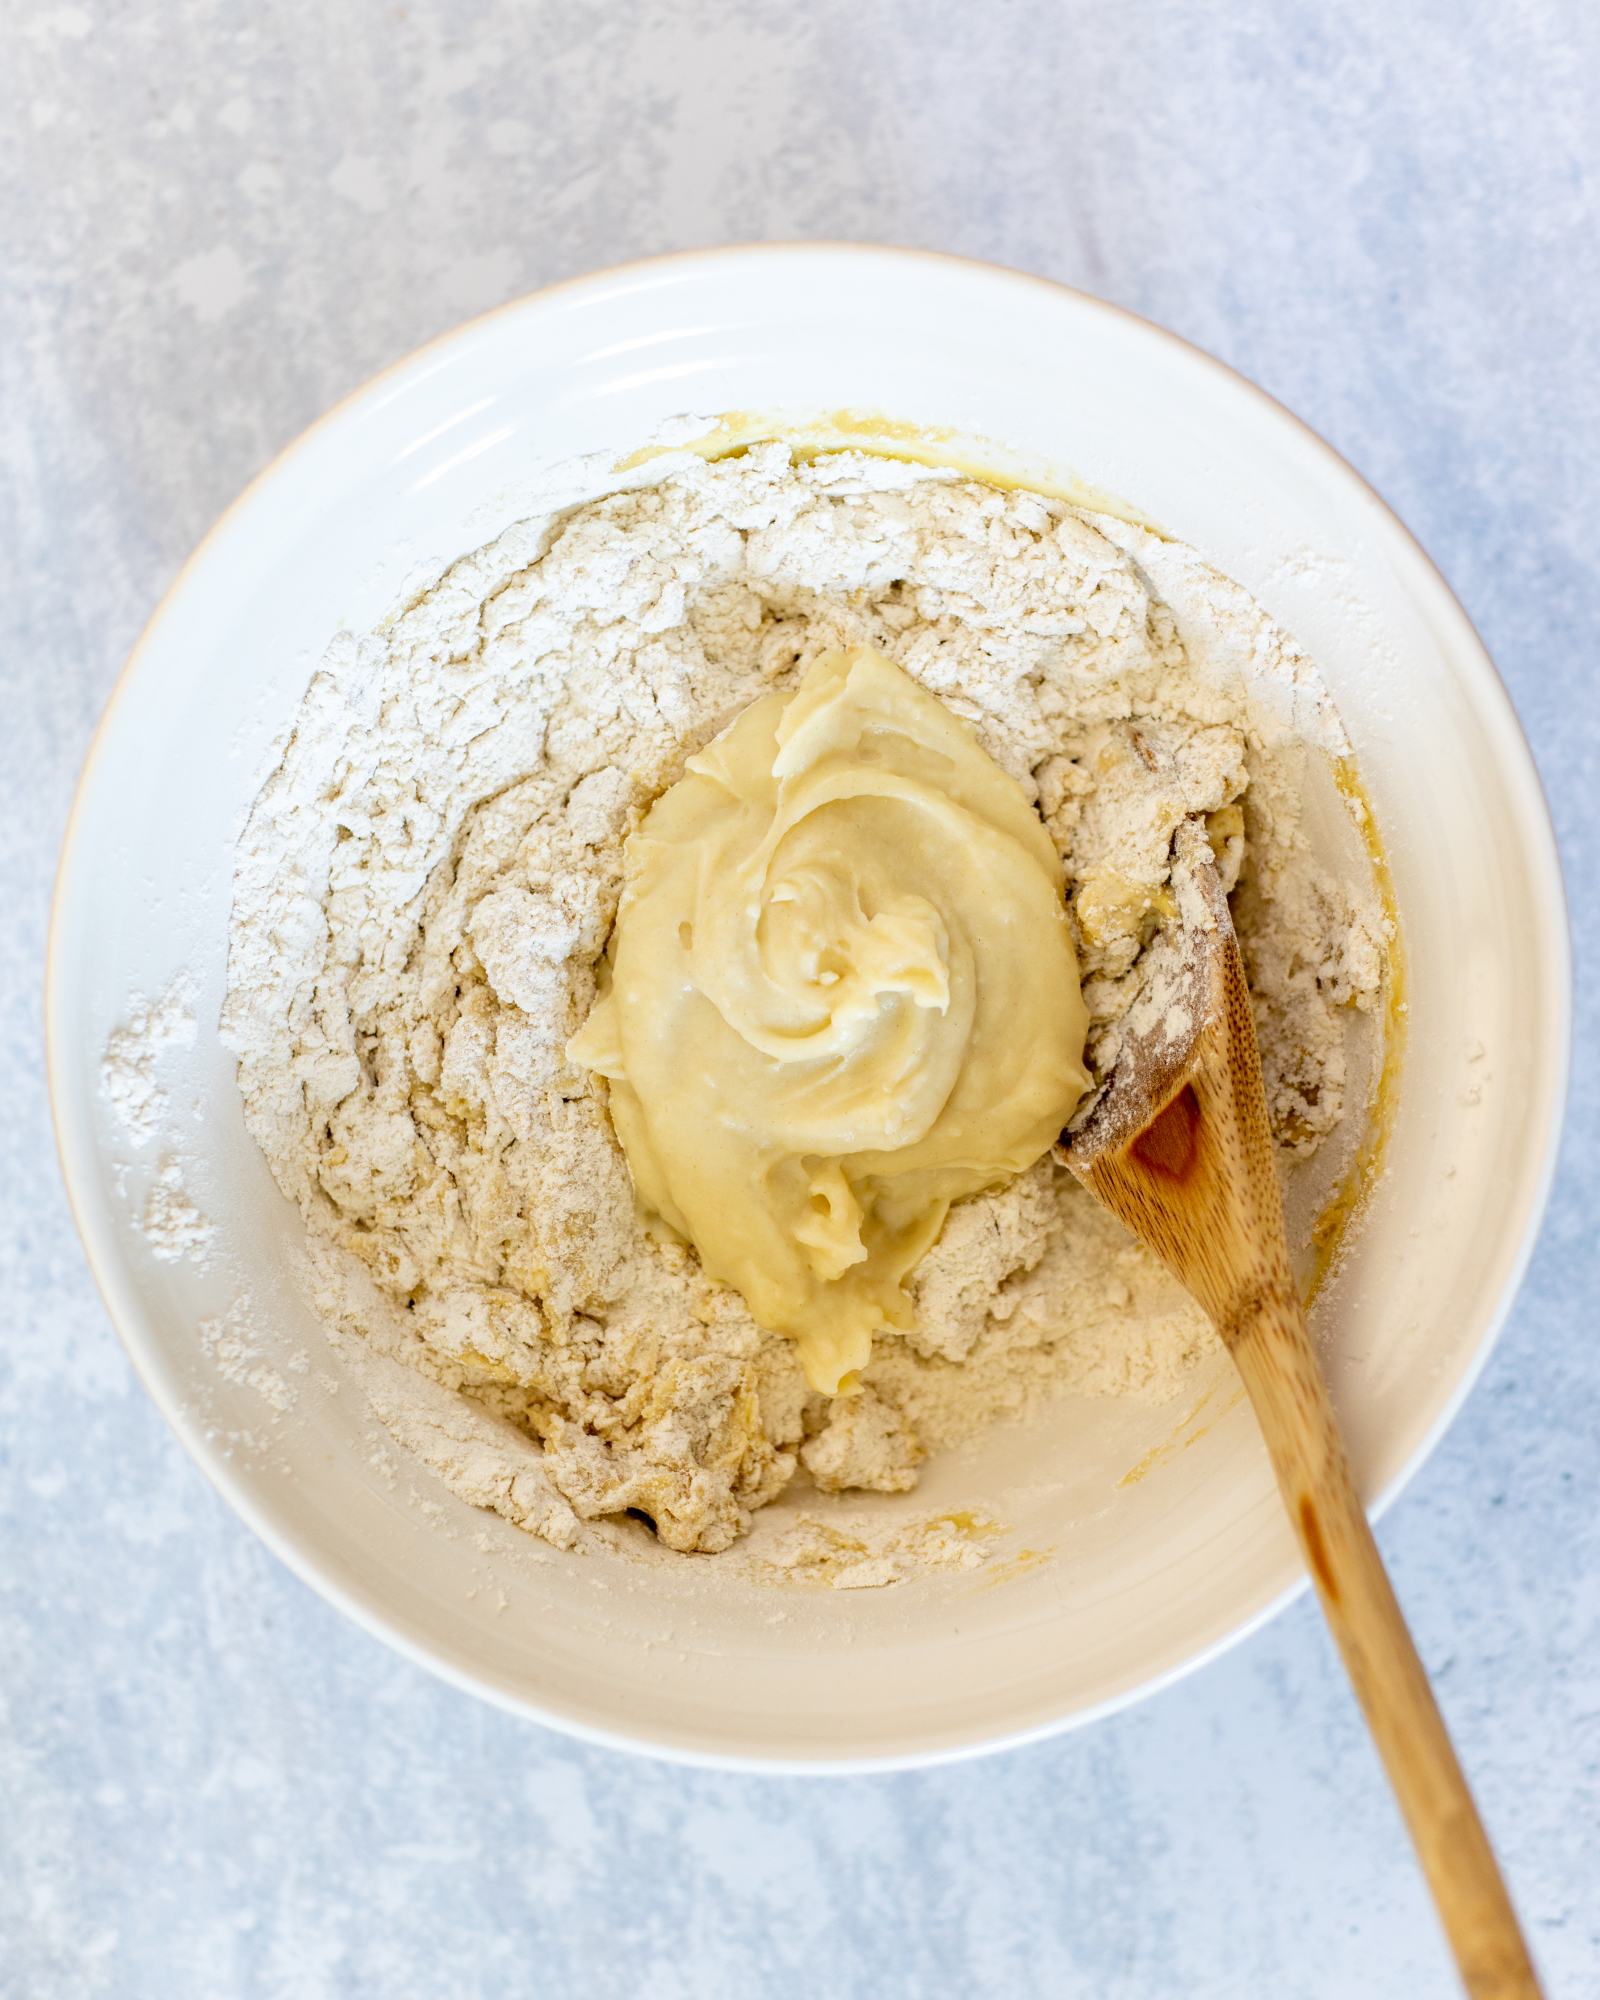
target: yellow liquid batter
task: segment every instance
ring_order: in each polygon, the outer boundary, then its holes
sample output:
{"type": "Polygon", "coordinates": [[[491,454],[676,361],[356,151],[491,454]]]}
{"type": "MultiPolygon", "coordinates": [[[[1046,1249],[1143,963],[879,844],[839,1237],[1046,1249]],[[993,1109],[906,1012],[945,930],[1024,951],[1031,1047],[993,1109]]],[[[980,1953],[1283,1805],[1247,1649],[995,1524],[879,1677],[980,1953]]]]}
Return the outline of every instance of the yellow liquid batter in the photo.
{"type": "Polygon", "coordinates": [[[1023,792],[943,704],[882,655],[863,647],[821,656],[793,690],[755,701],[656,803],[627,847],[625,888],[608,955],[609,980],[569,1053],[610,1080],[611,1113],[644,1208],[696,1248],[709,1275],[738,1288],[759,1324],[795,1337],[811,1385],[829,1394],[852,1383],[879,1326],[910,1324],[904,1280],[938,1235],[950,1203],[1026,1170],[1054,1140],[1088,1086],[1082,1051],[1087,1022],[1055,848],[1023,792]]]}

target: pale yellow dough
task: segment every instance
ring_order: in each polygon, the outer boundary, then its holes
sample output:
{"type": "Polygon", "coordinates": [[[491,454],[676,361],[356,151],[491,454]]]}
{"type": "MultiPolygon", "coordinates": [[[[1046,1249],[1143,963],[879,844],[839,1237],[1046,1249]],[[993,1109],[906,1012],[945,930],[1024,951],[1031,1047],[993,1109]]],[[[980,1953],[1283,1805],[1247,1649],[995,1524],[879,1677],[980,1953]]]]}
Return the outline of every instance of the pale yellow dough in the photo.
{"type": "Polygon", "coordinates": [[[833,1393],[866,1364],[875,1328],[911,1324],[906,1278],[939,1234],[951,1203],[1028,1169],[1054,1140],[1088,1085],[1082,1053],[1087,1023],[1055,846],[1021,789],[945,706],[878,651],[862,647],[821,655],[792,690],[759,699],[689,764],[627,844],[625,887],[608,955],[609,981],[568,1053],[609,1080],[612,1116],[644,1208],[697,1250],[708,1274],[737,1288],[759,1324],[795,1338],[811,1385],[833,1393]]]}

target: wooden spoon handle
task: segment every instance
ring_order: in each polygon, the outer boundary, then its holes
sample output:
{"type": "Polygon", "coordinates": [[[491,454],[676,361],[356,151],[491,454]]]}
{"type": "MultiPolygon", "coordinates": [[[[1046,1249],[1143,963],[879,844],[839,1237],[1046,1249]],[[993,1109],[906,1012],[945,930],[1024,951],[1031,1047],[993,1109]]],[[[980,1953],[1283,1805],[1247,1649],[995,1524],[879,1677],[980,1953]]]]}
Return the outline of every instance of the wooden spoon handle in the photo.
{"type": "Polygon", "coordinates": [[[1326,1387],[1298,1300],[1288,1288],[1274,1286],[1259,1304],[1227,1330],[1231,1349],[1259,1419],[1280,1488],[1334,1637],[1399,1802],[1467,1990],[1474,2000],[1539,2000],[1538,1980],[1498,1866],[1359,1500],[1326,1387]]]}

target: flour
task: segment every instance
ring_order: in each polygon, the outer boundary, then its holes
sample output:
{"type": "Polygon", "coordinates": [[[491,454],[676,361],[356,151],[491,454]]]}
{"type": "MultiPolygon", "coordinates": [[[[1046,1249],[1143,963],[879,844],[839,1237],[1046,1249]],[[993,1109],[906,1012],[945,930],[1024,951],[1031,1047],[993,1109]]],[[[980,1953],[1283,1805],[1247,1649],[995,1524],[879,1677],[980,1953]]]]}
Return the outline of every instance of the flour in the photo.
{"type": "MultiPolygon", "coordinates": [[[[256,1318],[248,1294],[237,1297],[223,1314],[202,1320],[197,1328],[201,1348],[223,1379],[233,1386],[251,1389],[281,1416],[293,1409],[297,1400],[296,1386],[286,1379],[286,1375],[263,1357],[256,1331],[256,1318]]],[[[295,1357],[288,1372],[304,1374],[309,1366],[309,1359],[303,1352],[295,1357]]]]}
{"type": "MultiPolygon", "coordinates": [[[[780,445],[725,461],[668,461],[661,481],[515,526],[451,567],[377,633],[338,637],[313,680],[238,848],[224,1034],[236,1052],[248,1126],[309,1231],[316,1307],[389,1432],[462,1495],[563,1548],[582,1546],[606,1517],[637,1512],[672,1549],[720,1552],[796,1477],[823,1491],[907,1491],[925,1455],[1057,1393],[1170,1395],[1212,1339],[1194,1305],[1051,1161],[957,1208],[914,1278],[915,1328],[880,1340],[859,1400],[810,1394],[789,1343],[756,1327],[737,1295],[707,1282],[692,1253],[642,1229],[600,1087],[565,1059],[565,1043],[587,1015],[622,880],[622,842],[691,755],[751,701],[835,646],[874,645],[946,701],[1036,802],[1066,865],[1091,1016],[1090,1059],[1103,1076],[1171,904],[1171,853],[1177,825],[1200,814],[1231,882],[1256,992],[1275,1129],[1286,1154],[1308,1155],[1362,1109],[1350,1024],[1373,1008],[1383,977],[1382,915],[1364,874],[1321,867],[1305,834],[1305,801],[1345,740],[1308,659],[1244,592],[1156,535],[1040,497],[848,452],[797,464],[780,445]]],[[[920,1555],[877,1551],[872,1561],[941,1560],[937,1535],[920,1555]]],[[[828,1569],[797,1545],[790,1568],[828,1569]]]]}
{"type": "Polygon", "coordinates": [[[941,1516],[879,1529],[860,1523],[843,1523],[820,1516],[803,1515],[777,1538],[763,1558],[762,1568],[767,1577],[846,1590],[877,1589],[896,1586],[927,1570],[965,1572],[982,1567],[988,1558],[987,1542],[1003,1533],[1001,1525],[983,1516],[941,1516]]]}
{"type": "Polygon", "coordinates": [[[127,1020],[110,1035],[101,1064],[101,1092],[130,1140],[138,1147],[150,1142],[167,1111],[168,1096],[160,1080],[161,1062],[168,1051],[193,1045],[197,1030],[191,984],[180,976],[156,1000],[134,1000],[127,1020]]]}
{"type": "MultiPolygon", "coordinates": [[[[125,1136],[136,1149],[148,1145],[167,1122],[171,1102],[161,1074],[172,1053],[193,1046],[198,1034],[192,982],[180,975],[155,999],[135,998],[125,1021],[109,1035],[101,1063],[100,1092],[125,1136]]],[[[205,1260],[215,1232],[188,1189],[181,1159],[170,1151],[160,1158],[151,1177],[137,1224],[153,1255],[160,1261],[205,1260]]],[[[119,1184],[128,1169],[119,1169],[119,1184]]]]}
{"type": "Polygon", "coordinates": [[[182,1165],[177,1157],[168,1155],[160,1161],[150,1183],[140,1225],[151,1252],[158,1260],[174,1262],[184,1259],[204,1261],[214,1234],[213,1225],[202,1213],[185,1183],[182,1165]]]}

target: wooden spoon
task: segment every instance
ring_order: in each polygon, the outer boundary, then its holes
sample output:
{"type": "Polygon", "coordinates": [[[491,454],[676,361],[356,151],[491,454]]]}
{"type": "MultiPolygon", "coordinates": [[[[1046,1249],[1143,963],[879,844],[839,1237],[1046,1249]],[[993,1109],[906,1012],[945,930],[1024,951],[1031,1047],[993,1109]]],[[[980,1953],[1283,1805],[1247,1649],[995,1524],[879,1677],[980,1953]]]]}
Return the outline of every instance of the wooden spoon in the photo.
{"type": "Polygon", "coordinates": [[[1152,946],[1156,966],[1103,1093],[1057,1151],[1081,1182],[1160,1258],[1211,1317],[1234,1359],[1256,1412],[1282,1495],[1326,1616],[1403,1812],[1465,1985],[1474,2000],[1539,1995],[1537,1978],[1495,1858],[1378,1552],[1357,1492],[1291,1270],[1248,987],[1225,896],[1200,824],[1187,821],[1179,830],[1173,874],[1180,921],[1152,946]]]}

